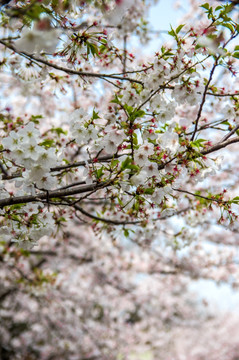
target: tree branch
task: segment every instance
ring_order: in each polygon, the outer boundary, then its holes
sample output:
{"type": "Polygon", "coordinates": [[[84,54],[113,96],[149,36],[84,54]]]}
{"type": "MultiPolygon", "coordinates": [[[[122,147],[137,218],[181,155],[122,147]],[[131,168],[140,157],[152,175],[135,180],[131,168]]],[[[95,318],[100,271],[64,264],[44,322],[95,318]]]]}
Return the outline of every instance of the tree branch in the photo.
{"type": "Polygon", "coordinates": [[[239,142],[239,137],[235,137],[233,138],[228,140],[214,145],[211,147],[205,150],[202,150],[201,153],[202,155],[206,155],[215,151],[217,151],[228,146],[228,145],[239,142]]]}
{"type": "Polygon", "coordinates": [[[28,58],[37,62],[58,70],[62,71],[68,74],[82,76],[98,78],[104,80],[109,79],[107,78],[123,81],[128,81],[133,83],[137,83],[143,85],[142,81],[136,80],[131,78],[108,74],[102,74],[87,72],[79,71],[72,69],[66,68],[50,62],[41,58],[35,57],[37,56],[26,54],[28,53],[18,51],[10,44],[8,44],[4,41],[0,39],[1,44],[15,52],[21,56],[22,55],[28,58]]]}
{"type": "Polygon", "coordinates": [[[209,78],[206,85],[205,86],[202,98],[198,112],[197,117],[195,121],[195,126],[194,131],[191,138],[191,141],[193,141],[196,134],[199,120],[200,119],[203,107],[206,100],[206,96],[208,88],[213,76],[215,70],[218,64],[218,60],[219,58],[218,56],[215,60],[214,64],[211,70],[209,78]]]}
{"type": "Polygon", "coordinates": [[[33,202],[40,202],[43,200],[45,200],[53,198],[60,198],[77,194],[80,194],[92,191],[96,191],[103,188],[111,185],[113,181],[114,180],[109,180],[111,181],[105,182],[80,186],[74,188],[59,190],[58,189],[50,191],[45,192],[41,192],[35,195],[29,195],[23,196],[13,197],[2,199],[0,201],[0,208],[11,205],[16,204],[26,203],[33,202]]]}

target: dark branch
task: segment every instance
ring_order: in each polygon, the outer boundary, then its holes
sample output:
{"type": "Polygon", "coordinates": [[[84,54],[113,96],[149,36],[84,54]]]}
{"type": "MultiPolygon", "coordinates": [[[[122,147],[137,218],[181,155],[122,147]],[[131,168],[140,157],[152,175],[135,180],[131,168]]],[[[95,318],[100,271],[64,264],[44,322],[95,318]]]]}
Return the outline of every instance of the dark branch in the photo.
{"type": "Polygon", "coordinates": [[[1,40],[0,39],[0,43],[6,47],[19,54],[19,55],[23,55],[23,56],[35,61],[35,62],[40,63],[55,69],[58,70],[62,71],[68,74],[81,76],[82,77],[91,77],[98,78],[104,80],[108,78],[123,81],[128,81],[134,83],[138,83],[142,85],[144,84],[141,81],[126,77],[119,76],[108,74],[102,74],[87,72],[79,71],[72,69],[66,68],[50,62],[41,58],[39,58],[33,55],[28,54],[24,52],[17,51],[11,44],[7,44],[5,41],[1,40]]]}
{"type": "Polygon", "coordinates": [[[0,208],[11,205],[16,204],[26,203],[33,202],[40,202],[44,200],[55,198],[60,198],[78,194],[86,193],[92,191],[96,191],[103,188],[111,185],[113,180],[109,180],[111,181],[94,184],[96,183],[80,186],[68,189],[58,190],[58,189],[46,192],[40,192],[39,194],[14,197],[7,198],[3,199],[0,200],[0,208]]]}

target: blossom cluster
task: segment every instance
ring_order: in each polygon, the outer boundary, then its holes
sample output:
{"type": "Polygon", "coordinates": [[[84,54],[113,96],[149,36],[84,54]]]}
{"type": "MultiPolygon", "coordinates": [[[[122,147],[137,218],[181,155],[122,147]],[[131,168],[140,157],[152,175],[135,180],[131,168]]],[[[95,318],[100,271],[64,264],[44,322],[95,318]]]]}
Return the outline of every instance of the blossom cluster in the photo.
{"type": "MultiPolygon", "coordinates": [[[[197,22],[193,12],[185,24],[169,30],[171,42],[160,44],[154,55],[146,57],[143,51],[134,51],[133,35],[137,35],[144,43],[150,36],[144,16],[152,1],[100,0],[44,1],[10,2],[2,10],[0,75],[2,94],[0,101],[0,276],[2,283],[0,294],[1,339],[0,355],[15,359],[49,360],[54,359],[142,359],[211,359],[232,360],[238,353],[238,338],[232,335],[225,346],[226,331],[218,334],[218,323],[207,309],[206,300],[198,301],[189,286],[198,279],[239,287],[238,258],[238,176],[237,153],[239,108],[235,62],[238,57],[238,47],[235,42],[238,31],[233,7],[210,0],[200,8],[194,0],[189,2],[198,15],[197,22]],[[211,350],[200,344],[206,337],[211,350]]],[[[225,329],[234,334],[238,326],[238,318],[235,323],[230,320],[225,329]]]]}

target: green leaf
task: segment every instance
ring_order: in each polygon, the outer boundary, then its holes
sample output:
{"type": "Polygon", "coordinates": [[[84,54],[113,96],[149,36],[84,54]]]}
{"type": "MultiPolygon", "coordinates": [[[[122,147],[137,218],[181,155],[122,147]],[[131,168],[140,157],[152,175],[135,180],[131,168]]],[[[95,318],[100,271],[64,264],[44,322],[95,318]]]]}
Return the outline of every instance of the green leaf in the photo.
{"type": "Polygon", "coordinates": [[[202,143],[206,141],[205,139],[198,139],[190,143],[191,145],[192,146],[198,148],[202,147],[202,143]]]}
{"type": "Polygon", "coordinates": [[[135,119],[135,118],[133,114],[134,112],[134,108],[126,104],[125,103],[124,107],[126,111],[127,111],[130,116],[133,115],[134,119],[135,119]]]}
{"type": "Polygon", "coordinates": [[[57,218],[57,221],[58,223],[63,222],[67,222],[66,218],[61,216],[62,217],[57,218]]]}
{"type": "Polygon", "coordinates": [[[186,24],[183,24],[179,25],[176,29],[176,33],[177,35],[180,31],[185,25],[186,24]]]}
{"type": "Polygon", "coordinates": [[[111,162],[111,167],[114,168],[116,167],[119,162],[119,160],[117,159],[112,159],[111,162]]]}
{"type": "Polygon", "coordinates": [[[136,200],[133,206],[133,207],[137,212],[139,210],[140,206],[138,201],[136,200]]]}
{"type": "Polygon", "coordinates": [[[97,45],[96,45],[92,43],[87,42],[86,45],[87,43],[87,51],[88,55],[90,53],[94,56],[98,56],[99,58],[99,54],[97,45]]]}
{"type": "Polygon", "coordinates": [[[138,145],[138,141],[137,134],[135,133],[133,133],[133,144],[137,146],[138,145]]]}
{"type": "Polygon", "coordinates": [[[230,123],[226,120],[227,121],[223,121],[222,124],[225,125],[230,126],[230,123]]]}
{"type": "Polygon", "coordinates": [[[51,131],[54,132],[59,136],[62,134],[67,135],[67,131],[65,131],[60,127],[56,127],[58,128],[52,128],[51,131]]]}
{"type": "Polygon", "coordinates": [[[100,118],[98,114],[98,111],[97,113],[94,109],[93,112],[93,114],[92,119],[95,120],[100,118]]]}
{"type": "Polygon", "coordinates": [[[232,54],[233,57],[239,59],[239,52],[234,52],[236,53],[232,54]]]}
{"type": "Polygon", "coordinates": [[[32,20],[37,20],[39,19],[41,14],[45,12],[45,10],[42,6],[41,4],[37,3],[35,4],[33,5],[35,6],[30,7],[30,8],[26,13],[27,16],[32,20]]]}
{"type": "Polygon", "coordinates": [[[100,179],[102,177],[103,173],[103,167],[102,167],[96,171],[96,175],[97,179],[100,179]]]}
{"type": "Polygon", "coordinates": [[[236,197],[231,200],[231,204],[232,203],[238,204],[239,202],[239,196],[236,197]]]}
{"type": "Polygon", "coordinates": [[[41,115],[32,115],[30,119],[30,121],[36,123],[34,124],[39,124],[39,122],[40,124],[39,119],[41,119],[44,117],[41,115]]]}
{"type": "Polygon", "coordinates": [[[168,31],[168,34],[172,36],[176,39],[177,39],[177,35],[175,31],[174,30],[170,24],[171,31],[168,31]]]}
{"type": "Polygon", "coordinates": [[[51,147],[55,144],[55,141],[52,139],[47,139],[45,140],[39,144],[40,146],[51,147]]]}
{"type": "Polygon", "coordinates": [[[124,235],[125,237],[129,237],[129,230],[128,229],[124,229],[124,235]]]}
{"type": "Polygon", "coordinates": [[[18,210],[22,208],[22,206],[26,205],[24,204],[16,204],[11,206],[11,211],[16,210],[18,210]]]}
{"type": "Polygon", "coordinates": [[[234,32],[234,26],[233,28],[232,24],[223,22],[221,24],[222,26],[227,28],[232,32],[234,32]]]}
{"type": "MultiPolygon", "coordinates": [[[[121,104],[121,103],[118,96],[116,94],[115,97],[112,101],[111,99],[111,103],[121,104]]],[[[122,96],[121,95],[121,97],[122,97],[122,96]]]]}
{"type": "Polygon", "coordinates": [[[30,256],[30,252],[31,251],[20,248],[19,250],[23,256],[28,257],[30,256]]]}
{"type": "Polygon", "coordinates": [[[128,157],[122,162],[121,166],[121,170],[123,170],[128,169],[132,162],[132,159],[129,157],[128,157]]]}
{"type": "Polygon", "coordinates": [[[11,214],[11,219],[16,221],[19,222],[20,220],[19,216],[18,216],[14,214],[12,216],[11,214]]]}
{"type": "Polygon", "coordinates": [[[132,165],[132,164],[128,166],[128,169],[133,170],[135,172],[137,172],[139,170],[139,166],[137,165],[132,165]]]}
{"type": "Polygon", "coordinates": [[[136,111],[135,114],[134,112],[135,118],[142,117],[145,115],[145,111],[141,110],[136,111]]]}
{"type": "Polygon", "coordinates": [[[148,188],[144,189],[144,194],[147,194],[152,195],[154,191],[154,189],[152,188],[148,188]]]}
{"type": "Polygon", "coordinates": [[[209,10],[210,7],[208,3],[206,3],[202,5],[199,7],[205,8],[203,9],[209,10]]]}

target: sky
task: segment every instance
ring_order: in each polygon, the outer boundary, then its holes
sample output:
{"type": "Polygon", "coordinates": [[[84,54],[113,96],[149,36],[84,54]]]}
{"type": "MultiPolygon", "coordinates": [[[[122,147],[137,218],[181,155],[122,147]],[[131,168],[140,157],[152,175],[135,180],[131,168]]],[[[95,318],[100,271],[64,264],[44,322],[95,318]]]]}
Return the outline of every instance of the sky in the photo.
{"type": "MultiPolygon", "coordinates": [[[[177,10],[174,5],[175,0],[159,0],[156,6],[152,6],[150,10],[149,17],[149,21],[153,30],[170,31],[170,25],[175,28],[178,24],[179,19],[183,14],[183,10],[177,10]]],[[[166,41],[171,38],[167,33],[163,32],[159,35],[155,35],[153,40],[150,45],[149,50],[153,49],[157,52],[157,49],[161,47],[162,41],[166,41]]],[[[186,5],[188,0],[183,0],[182,3],[186,5]]]]}
{"type": "MultiPolygon", "coordinates": [[[[182,11],[179,11],[175,9],[173,5],[176,2],[173,0],[160,0],[156,6],[152,6],[150,12],[150,22],[155,30],[169,30],[170,26],[170,24],[174,25],[175,24],[182,13],[182,11]]],[[[186,4],[187,0],[184,0],[185,4],[186,4]]]]}

